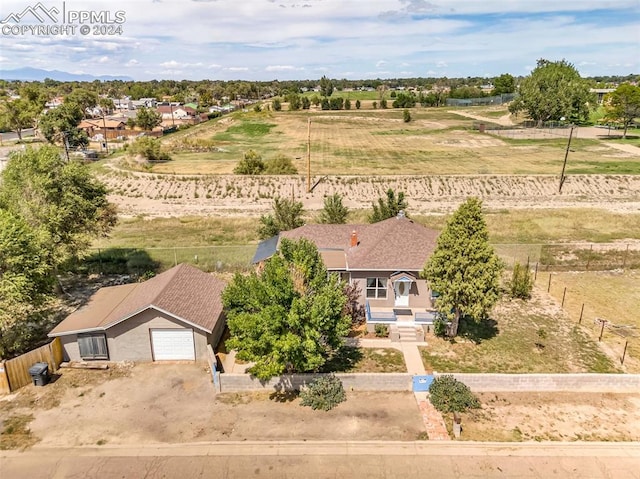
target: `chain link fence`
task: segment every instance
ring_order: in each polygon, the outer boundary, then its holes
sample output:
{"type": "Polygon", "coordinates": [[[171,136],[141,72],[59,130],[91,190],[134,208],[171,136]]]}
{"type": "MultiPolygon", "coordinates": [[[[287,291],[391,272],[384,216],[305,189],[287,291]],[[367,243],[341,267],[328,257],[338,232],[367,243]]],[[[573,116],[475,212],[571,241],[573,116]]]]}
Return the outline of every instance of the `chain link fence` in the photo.
{"type": "Polygon", "coordinates": [[[635,269],[640,268],[640,244],[636,243],[559,243],[555,244],[495,244],[494,247],[497,254],[503,261],[507,269],[512,269],[516,262],[524,265],[528,263],[531,269],[538,271],[601,271],[619,269],[635,269]]]}
{"type": "MultiPolygon", "coordinates": [[[[245,245],[155,248],[110,248],[104,249],[94,248],[83,258],[70,263],[67,269],[78,272],[108,274],[128,274],[141,275],[149,271],[163,271],[181,263],[189,263],[209,272],[225,272],[248,271],[252,268],[251,261],[258,245],[252,244],[245,245]]],[[[511,270],[516,262],[524,265],[528,263],[531,269],[537,271],[598,271],[620,269],[640,269],[640,243],[559,243],[557,244],[494,244],[495,251],[503,261],[507,269],[511,270]]]]}

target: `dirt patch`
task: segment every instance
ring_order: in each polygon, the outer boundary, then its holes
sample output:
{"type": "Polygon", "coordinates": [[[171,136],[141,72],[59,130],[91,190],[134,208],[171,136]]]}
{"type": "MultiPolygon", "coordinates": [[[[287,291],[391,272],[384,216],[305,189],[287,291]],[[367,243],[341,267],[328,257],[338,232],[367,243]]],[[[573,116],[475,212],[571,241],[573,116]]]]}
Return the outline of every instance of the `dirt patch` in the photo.
{"type": "MultiPolygon", "coordinates": [[[[34,418],[29,427],[33,436],[44,446],[186,442],[229,440],[301,440],[305,439],[358,440],[415,440],[423,429],[415,400],[411,393],[382,393],[348,392],[348,400],[332,411],[320,412],[301,407],[296,397],[270,397],[269,393],[229,394],[215,395],[208,371],[204,367],[188,363],[135,365],[124,377],[109,378],[106,371],[65,371],[53,385],[42,388],[27,387],[21,390],[10,411],[11,415],[33,414],[34,418]],[[52,395],[57,403],[55,407],[43,407],[44,396],[52,395]],[[41,399],[34,402],[34,395],[41,399]]],[[[2,415],[8,415],[3,403],[2,415]]]]}
{"type": "Polygon", "coordinates": [[[294,197],[303,203],[308,212],[322,209],[324,197],[336,193],[343,195],[345,206],[356,209],[369,208],[372,201],[381,196],[390,188],[404,192],[410,200],[411,211],[418,213],[448,212],[455,209],[463,199],[473,195],[483,199],[485,207],[499,209],[524,209],[590,207],[616,212],[637,212],[640,207],[640,177],[629,175],[570,175],[565,183],[562,194],[558,194],[558,178],[552,175],[403,176],[329,176],[312,180],[320,180],[313,192],[307,194],[305,177],[300,176],[270,177],[242,177],[227,175],[195,177],[133,173],[126,173],[124,177],[110,175],[102,178],[111,189],[110,200],[118,206],[120,214],[126,216],[172,217],[208,215],[229,216],[258,216],[271,209],[274,196],[294,197]]]}
{"type": "MultiPolygon", "coordinates": [[[[585,441],[640,441],[640,394],[584,393],[483,393],[478,395],[482,405],[482,409],[462,415],[463,434],[460,439],[480,441],[585,441]]],[[[450,426],[451,418],[446,418],[450,426]]]]}

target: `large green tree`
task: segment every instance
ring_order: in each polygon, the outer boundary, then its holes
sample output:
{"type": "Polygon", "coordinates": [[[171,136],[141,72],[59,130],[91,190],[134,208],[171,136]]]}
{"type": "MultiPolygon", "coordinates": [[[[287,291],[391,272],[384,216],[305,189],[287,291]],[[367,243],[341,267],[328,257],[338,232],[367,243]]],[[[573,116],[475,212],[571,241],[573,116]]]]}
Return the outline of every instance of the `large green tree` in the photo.
{"type": "Polygon", "coordinates": [[[507,73],[505,73],[494,79],[494,88],[491,95],[498,95],[512,93],[515,91],[515,80],[513,76],[507,73]]]}
{"type": "Polygon", "coordinates": [[[606,98],[605,104],[606,112],[606,119],[615,122],[622,124],[624,129],[622,138],[626,138],[628,127],[633,123],[636,118],[640,118],[640,86],[636,86],[626,83],[621,85],[614,91],[609,94],[606,98]]]}
{"type": "Polygon", "coordinates": [[[25,98],[20,98],[12,100],[8,99],[2,102],[0,106],[0,126],[12,131],[16,132],[19,140],[22,141],[22,131],[35,125],[36,118],[39,113],[37,108],[25,98]]]}
{"type": "Polygon", "coordinates": [[[158,126],[162,123],[162,115],[158,112],[151,108],[141,107],[136,111],[136,125],[145,130],[150,131],[154,128],[158,126]]]}
{"type": "Polygon", "coordinates": [[[21,218],[4,209],[0,208],[0,357],[7,357],[20,350],[33,334],[33,328],[26,327],[30,317],[47,298],[51,290],[52,280],[50,260],[46,242],[21,218]]]}
{"type": "Polygon", "coordinates": [[[395,191],[391,188],[387,190],[385,197],[379,198],[377,202],[372,204],[373,210],[368,219],[370,223],[374,223],[393,217],[397,216],[400,211],[406,212],[408,204],[405,198],[404,192],[400,192],[396,195],[395,191]]]}
{"type": "Polygon", "coordinates": [[[321,211],[318,219],[319,223],[330,224],[345,224],[349,211],[347,207],[343,205],[343,197],[339,193],[335,193],[324,198],[324,205],[321,211]]]}
{"type": "Polygon", "coordinates": [[[87,133],[77,128],[84,116],[80,106],[74,103],[65,103],[48,111],[40,117],[39,128],[43,136],[52,144],[59,143],[65,144],[71,148],[87,146],[89,142],[87,133]]]}
{"type": "Polygon", "coordinates": [[[436,249],[425,265],[422,275],[429,282],[431,290],[438,292],[437,308],[440,313],[452,322],[449,332],[451,336],[457,335],[459,319],[465,317],[475,321],[485,319],[499,298],[499,283],[502,265],[489,242],[487,226],[481,212],[482,202],[476,198],[470,198],[459,207],[449,220],[438,238],[436,249]]]}
{"type": "Polygon", "coordinates": [[[579,73],[573,65],[565,60],[555,61],[540,59],[531,74],[522,81],[519,88],[519,94],[508,108],[513,113],[524,111],[529,117],[540,125],[546,121],[558,120],[565,118],[573,121],[588,119],[590,109],[594,102],[588,81],[581,78],[579,73]]]}
{"type": "Polygon", "coordinates": [[[237,274],[225,290],[222,297],[231,336],[226,346],[237,350],[237,358],[255,363],[248,372],[263,380],[285,373],[318,371],[335,353],[341,346],[350,328],[351,319],[342,312],[347,299],[343,291],[343,284],[336,275],[329,275],[314,244],[304,239],[294,242],[282,238],[279,253],[267,260],[261,270],[247,275],[237,274]]]}
{"type": "Polygon", "coordinates": [[[334,88],[332,81],[330,79],[323,75],[319,83],[321,95],[325,97],[329,97],[332,95],[334,88]]]}
{"type": "Polygon", "coordinates": [[[260,217],[260,225],[258,229],[258,234],[261,240],[277,235],[281,231],[291,230],[301,226],[305,223],[302,218],[303,208],[303,204],[292,199],[276,197],[273,203],[273,212],[269,214],[260,217]]]}
{"type": "Polygon", "coordinates": [[[42,252],[49,257],[49,264],[53,270],[69,258],[79,254],[90,245],[93,238],[109,231],[116,221],[115,208],[106,200],[107,188],[94,178],[86,166],[82,163],[65,161],[56,147],[46,146],[38,149],[29,148],[12,154],[0,177],[0,208],[23,220],[38,236],[46,247],[42,252]]]}

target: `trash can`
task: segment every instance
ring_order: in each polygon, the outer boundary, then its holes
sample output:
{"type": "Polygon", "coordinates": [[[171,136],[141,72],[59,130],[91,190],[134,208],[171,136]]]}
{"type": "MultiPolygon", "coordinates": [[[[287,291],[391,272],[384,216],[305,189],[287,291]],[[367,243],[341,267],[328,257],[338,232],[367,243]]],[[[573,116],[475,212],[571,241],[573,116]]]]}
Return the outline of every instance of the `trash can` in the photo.
{"type": "Polygon", "coordinates": [[[33,382],[35,386],[44,386],[49,382],[49,378],[48,363],[44,362],[38,362],[33,365],[29,370],[29,374],[31,375],[33,382]]]}

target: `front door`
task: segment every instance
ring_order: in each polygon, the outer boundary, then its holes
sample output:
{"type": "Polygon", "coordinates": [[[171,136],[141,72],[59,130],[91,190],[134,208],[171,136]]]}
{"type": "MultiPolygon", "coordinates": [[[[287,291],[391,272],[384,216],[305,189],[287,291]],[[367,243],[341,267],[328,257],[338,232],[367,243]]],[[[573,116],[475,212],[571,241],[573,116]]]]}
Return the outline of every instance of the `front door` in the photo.
{"type": "Polygon", "coordinates": [[[406,281],[396,281],[394,285],[395,295],[395,306],[404,307],[409,306],[409,292],[411,283],[406,281]]]}

